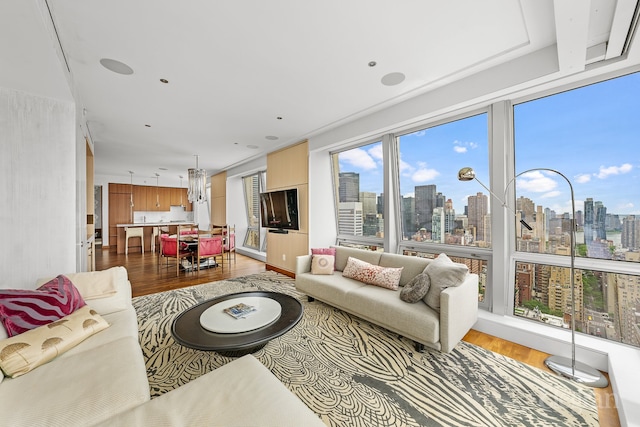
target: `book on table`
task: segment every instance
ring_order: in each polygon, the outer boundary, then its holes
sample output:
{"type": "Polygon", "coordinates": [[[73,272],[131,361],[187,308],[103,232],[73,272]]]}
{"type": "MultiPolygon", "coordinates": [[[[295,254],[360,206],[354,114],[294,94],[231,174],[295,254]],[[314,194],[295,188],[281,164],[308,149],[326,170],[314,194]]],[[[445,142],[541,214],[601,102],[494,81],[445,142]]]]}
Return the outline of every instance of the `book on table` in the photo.
{"type": "Polygon", "coordinates": [[[255,307],[244,303],[240,303],[224,309],[223,311],[236,319],[240,319],[245,317],[256,310],[255,307]]]}

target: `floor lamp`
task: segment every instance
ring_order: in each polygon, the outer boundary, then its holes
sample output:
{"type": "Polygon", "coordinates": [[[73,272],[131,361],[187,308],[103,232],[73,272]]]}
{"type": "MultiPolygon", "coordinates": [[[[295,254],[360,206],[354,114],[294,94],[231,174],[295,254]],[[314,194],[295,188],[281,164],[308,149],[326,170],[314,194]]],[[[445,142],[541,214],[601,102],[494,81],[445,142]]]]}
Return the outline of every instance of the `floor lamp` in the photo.
{"type": "MultiPolygon", "coordinates": [[[[546,358],[544,363],[550,369],[557,374],[591,387],[597,387],[602,388],[608,386],[608,381],[601,372],[581,362],[577,362],[575,358],[575,290],[574,282],[575,278],[575,202],[573,187],[569,179],[563,174],[555,170],[546,168],[536,168],[527,170],[518,174],[507,183],[503,199],[502,200],[480,181],[476,178],[475,171],[469,167],[464,167],[458,173],[458,179],[461,181],[468,181],[475,180],[484,188],[517,218],[518,216],[505,202],[510,185],[521,175],[533,171],[545,171],[552,172],[562,177],[568,183],[571,195],[572,211],[571,223],[570,272],[571,304],[571,358],[553,355],[546,358]]],[[[529,230],[533,229],[526,223],[524,219],[520,219],[520,223],[529,230]]]]}

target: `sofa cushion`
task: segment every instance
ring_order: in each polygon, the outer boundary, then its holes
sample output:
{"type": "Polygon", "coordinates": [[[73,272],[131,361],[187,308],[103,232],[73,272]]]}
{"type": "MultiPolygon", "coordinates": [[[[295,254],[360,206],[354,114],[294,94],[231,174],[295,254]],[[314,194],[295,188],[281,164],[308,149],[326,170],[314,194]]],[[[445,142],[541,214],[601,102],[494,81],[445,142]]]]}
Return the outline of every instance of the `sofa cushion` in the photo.
{"type": "Polygon", "coordinates": [[[425,271],[430,276],[430,287],[424,298],[424,302],[433,309],[439,312],[440,308],[440,296],[443,290],[449,287],[458,286],[463,282],[468,272],[468,268],[465,264],[454,263],[446,254],[442,253],[428,265],[425,271]]]}
{"type": "Polygon", "coordinates": [[[401,276],[399,285],[403,286],[410,282],[415,277],[422,272],[432,260],[422,257],[388,253],[382,253],[378,265],[385,267],[404,267],[401,276]]]}
{"type": "Polygon", "coordinates": [[[331,247],[329,248],[312,248],[311,250],[311,254],[314,255],[330,255],[334,257],[334,263],[333,268],[335,271],[335,261],[336,249],[335,247],[331,247]]]}
{"type": "Polygon", "coordinates": [[[400,299],[405,302],[410,303],[415,303],[422,300],[427,293],[430,287],[430,279],[427,273],[424,272],[419,274],[400,290],[400,299]]]}
{"type": "Polygon", "coordinates": [[[0,342],[0,366],[6,375],[13,378],[23,375],[48,362],[77,345],[90,336],[108,327],[108,323],[88,306],[84,306],[73,313],[49,324],[41,326],[0,342]]]}
{"type": "MultiPolygon", "coordinates": [[[[54,426],[79,427],[92,426],[130,408],[141,405],[150,399],[149,388],[143,356],[137,338],[126,337],[102,346],[79,353],[72,357],[58,358],[50,363],[41,366],[33,372],[18,378],[5,378],[0,387],[0,424],[10,426],[54,426]]],[[[83,346],[95,337],[91,337],[77,347],[83,346]]]]}
{"type": "Polygon", "coordinates": [[[15,336],[24,332],[60,319],[72,313],[79,308],[86,305],[78,290],[66,276],[60,275],[41,286],[36,290],[14,289],[0,290],[0,317],[8,335],[15,336]]]}
{"type": "Polygon", "coordinates": [[[109,297],[115,295],[117,288],[116,284],[120,281],[127,281],[127,272],[124,267],[120,266],[110,268],[106,270],[98,271],[75,273],[65,274],[79,290],[85,301],[90,300],[109,297]]]}
{"type": "Polygon", "coordinates": [[[313,255],[312,258],[311,273],[315,275],[329,275],[333,274],[334,269],[335,257],[331,255],[313,255]]]}
{"type": "Polygon", "coordinates": [[[347,264],[343,272],[343,277],[351,278],[359,281],[397,291],[403,267],[395,268],[387,268],[371,264],[353,257],[349,257],[347,264]]]}
{"type": "Polygon", "coordinates": [[[335,248],[336,250],[336,270],[343,271],[346,266],[349,257],[356,258],[374,265],[378,265],[382,254],[382,252],[378,252],[359,249],[342,246],[339,246],[335,248]]]}
{"type": "MultiPolygon", "coordinates": [[[[131,290],[131,286],[128,277],[127,270],[123,267],[114,267],[110,269],[97,272],[86,272],[76,273],[69,275],[78,281],[79,278],[80,287],[78,289],[84,298],[83,293],[86,289],[90,295],[90,280],[85,279],[85,275],[89,278],[94,276],[94,273],[98,273],[109,272],[102,279],[109,278],[111,285],[115,287],[115,293],[109,293],[105,294],[101,297],[95,297],[84,301],[102,316],[119,311],[123,310],[131,306],[131,301],[132,297],[131,290]]],[[[38,279],[37,285],[44,283],[48,279],[38,279]]]]}

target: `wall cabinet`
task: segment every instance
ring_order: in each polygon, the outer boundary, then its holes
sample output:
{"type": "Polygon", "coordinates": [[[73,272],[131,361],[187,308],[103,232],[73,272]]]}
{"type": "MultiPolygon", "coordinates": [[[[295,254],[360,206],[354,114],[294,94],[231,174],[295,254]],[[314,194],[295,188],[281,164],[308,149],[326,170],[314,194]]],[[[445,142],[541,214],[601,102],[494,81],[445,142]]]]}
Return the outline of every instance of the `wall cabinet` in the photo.
{"type": "Polygon", "coordinates": [[[147,191],[147,211],[170,211],[171,189],[166,187],[154,187],[150,186],[146,187],[147,191]]]}
{"type": "Polygon", "coordinates": [[[135,185],[137,186],[133,186],[133,195],[134,211],[147,211],[147,186],[139,186],[135,185]]]}
{"type": "Polygon", "coordinates": [[[184,206],[185,211],[192,211],[192,204],[188,200],[187,188],[170,188],[170,206],[184,206]]]}

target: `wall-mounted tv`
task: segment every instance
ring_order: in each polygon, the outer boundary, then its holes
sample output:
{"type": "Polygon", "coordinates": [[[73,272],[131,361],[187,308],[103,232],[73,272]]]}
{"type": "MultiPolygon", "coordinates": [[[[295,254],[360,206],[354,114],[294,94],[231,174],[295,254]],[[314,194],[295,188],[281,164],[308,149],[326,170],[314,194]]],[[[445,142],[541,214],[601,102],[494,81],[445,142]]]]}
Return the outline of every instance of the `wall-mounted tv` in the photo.
{"type": "Polygon", "coordinates": [[[298,194],[297,189],[292,189],[281,190],[269,192],[260,193],[261,221],[262,227],[269,228],[280,229],[299,230],[298,207],[298,194]]]}

